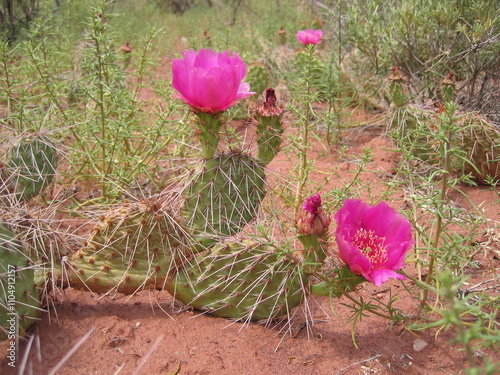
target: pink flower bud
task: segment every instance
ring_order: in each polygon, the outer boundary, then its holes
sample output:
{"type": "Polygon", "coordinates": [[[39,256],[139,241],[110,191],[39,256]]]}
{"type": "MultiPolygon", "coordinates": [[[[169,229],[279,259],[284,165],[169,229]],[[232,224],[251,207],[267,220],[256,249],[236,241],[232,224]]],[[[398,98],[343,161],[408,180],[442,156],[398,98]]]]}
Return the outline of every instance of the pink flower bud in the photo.
{"type": "Polygon", "coordinates": [[[297,39],[300,43],[304,45],[308,45],[312,44],[314,45],[319,44],[323,35],[323,34],[322,30],[318,30],[306,29],[307,30],[302,30],[297,33],[296,35],[297,39]]]}
{"type": "Polygon", "coordinates": [[[173,87],[178,93],[177,97],[201,112],[212,113],[223,111],[232,106],[239,100],[246,98],[253,94],[248,83],[242,82],[247,72],[246,67],[242,59],[234,52],[231,56],[229,51],[218,53],[210,49],[202,49],[198,52],[191,50],[183,51],[183,59],[174,59],[172,63],[173,87]]]}
{"type": "Polygon", "coordinates": [[[296,224],[298,232],[303,235],[322,235],[327,231],[331,221],[329,216],[324,211],[322,207],[321,208],[322,203],[320,194],[319,193],[306,199],[303,205],[303,211],[298,212],[296,219],[296,224]]]}
{"type": "Polygon", "coordinates": [[[360,200],[346,200],[342,208],[334,215],[334,219],[337,223],[336,238],[340,256],[347,264],[353,272],[362,275],[376,286],[379,286],[390,278],[405,280],[404,276],[396,272],[404,266],[406,253],[414,243],[412,236],[412,227],[409,221],[402,215],[398,213],[384,202],[372,206],[360,200]]]}
{"type": "Polygon", "coordinates": [[[132,49],[128,41],[122,46],[122,51],[124,54],[128,54],[132,52],[132,49]]]}

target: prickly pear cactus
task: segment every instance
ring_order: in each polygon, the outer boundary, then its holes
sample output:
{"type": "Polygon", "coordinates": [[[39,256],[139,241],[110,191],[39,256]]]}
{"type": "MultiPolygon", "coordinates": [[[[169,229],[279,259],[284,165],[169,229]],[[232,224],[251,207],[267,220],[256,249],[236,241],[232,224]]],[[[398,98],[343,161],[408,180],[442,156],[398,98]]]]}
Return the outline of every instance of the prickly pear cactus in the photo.
{"type": "Polygon", "coordinates": [[[34,275],[34,271],[30,261],[24,252],[23,246],[14,233],[4,222],[0,222],[0,337],[0,342],[7,339],[12,340],[18,335],[22,336],[25,330],[31,326],[36,320],[38,316],[40,307],[40,303],[38,291],[35,286],[34,275]]]}
{"type": "Polygon", "coordinates": [[[274,88],[267,88],[265,91],[265,100],[256,113],[257,127],[257,132],[258,154],[257,158],[264,167],[271,162],[279,151],[281,146],[282,140],[283,128],[282,119],[284,111],[283,107],[277,106],[277,100],[274,88]]]}
{"type": "MultiPolygon", "coordinates": [[[[283,125],[282,127],[283,108],[276,106],[276,98],[273,88],[267,88],[264,104],[256,111],[258,154],[256,158],[244,153],[239,152],[221,153],[209,158],[205,158],[190,177],[183,192],[185,200],[182,209],[182,215],[186,221],[186,225],[193,230],[193,234],[205,246],[210,246],[219,241],[219,236],[230,236],[242,230],[244,226],[254,218],[261,202],[265,195],[265,187],[266,183],[264,169],[274,158],[279,151],[282,141],[283,125]]],[[[199,138],[214,150],[218,144],[218,138],[201,133],[199,138]]],[[[203,115],[205,125],[218,123],[209,115],[203,115]]],[[[212,129],[217,130],[219,125],[212,125],[212,129]]]]}
{"type": "MultiPolygon", "coordinates": [[[[458,131],[451,138],[452,146],[464,151],[464,157],[454,161],[450,168],[457,173],[470,173],[477,182],[484,183],[493,178],[500,178],[500,129],[481,115],[474,113],[457,116],[458,131]]],[[[439,165],[442,158],[440,151],[442,147],[442,140],[436,136],[439,124],[436,120],[436,115],[434,111],[406,103],[398,106],[397,102],[391,114],[390,125],[391,131],[400,133],[396,136],[411,154],[430,165],[439,165]]],[[[451,84],[443,85],[443,96],[454,98],[451,84]]],[[[401,98],[395,94],[401,101],[401,98]]]]}
{"type": "Polygon", "coordinates": [[[392,67],[391,71],[387,77],[389,82],[389,99],[396,107],[400,107],[404,105],[408,102],[408,98],[406,94],[406,79],[402,72],[400,71],[398,67],[392,67]]]}
{"type": "Polygon", "coordinates": [[[272,318],[288,314],[290,310],[300,304],[304,300],[305,292],[309,289],[307,278],[302,272],[301,266],[294,258],[291,253],[275,251],[276,247],[250,240],[235,240],[218,244],[212,249],[200,254],[182,268],[174,279],[167,286],[167,290],[179,300],[190,306],[217,316],[239,320],[248,321],[272,318]]]}
{"type": "Polygon", "coordinates": [[[81,287],[100,293],[104,293],[109,291],[130,294],[145,288],[161,288],[176,271],[179,265],[192,256],[192,248],[189,236],[165,206],[166,202],[157,201],[155,202],[145,202],[127,203],[110,210],[106,215],[101,217],[90,233],[90,237],[84,247],[77,251],[69,260],[69,267],[72,271],[70,277],[72,286],[81,287]]]}
{"type": "Polygon", "coordinates": [[[217,242],[220,236],[232,235],[240,231],[255,216],[260,203],[265,194],[265,178],[263,166],[252,157],[243,153],[225,153],[208,160],[204,160],[191,177],[191,181],[187,186],[183,193],[185,200],[181,211],[187,226],[192,229],[192,233],[205,247],[217,242]]]}
{"type": "Polygon", "coordinates": [[[463,145],[463,149],[467,152],[466,158],[468,161],[464,167],[466,173],[471,173],[476,180],[481,183],[485,183],[489,179],[496,179],[500,178],[500,129],[478,114],[470,114],[460,119],[463,125],[461,128],[460,141],[463,145]]]}
{"type": "Polygon", "coordinates": [[[3,170],[3,182],[14,195],[22,200],[28,200],[37,195],[51,183],[55,175],[58,159],[58,154],[56,149],[52,142],[47,137],[32,135],[22,139],[10,149],[8,160],[3,170]]]}

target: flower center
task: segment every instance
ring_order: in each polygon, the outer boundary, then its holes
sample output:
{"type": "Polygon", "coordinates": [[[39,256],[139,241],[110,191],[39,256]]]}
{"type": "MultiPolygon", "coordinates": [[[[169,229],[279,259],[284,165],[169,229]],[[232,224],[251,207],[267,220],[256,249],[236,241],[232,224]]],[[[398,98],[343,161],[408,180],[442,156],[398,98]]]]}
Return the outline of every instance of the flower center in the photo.
{"type": "Polygon", "coordinates": [[[363,228],[358,229],[353,238],[352,243],[359,248],[363,255],[365,255],[371,263],[373,268],[377,268],[387,262],[388,258],[385,242],[386,238],[376,235],[373,230],[367,230],[363,228]]]}

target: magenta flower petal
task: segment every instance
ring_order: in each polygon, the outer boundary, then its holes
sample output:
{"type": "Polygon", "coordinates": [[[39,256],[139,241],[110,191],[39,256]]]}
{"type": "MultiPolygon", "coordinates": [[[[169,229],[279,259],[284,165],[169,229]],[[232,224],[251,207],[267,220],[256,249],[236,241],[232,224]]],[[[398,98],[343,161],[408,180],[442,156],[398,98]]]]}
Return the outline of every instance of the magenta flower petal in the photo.
{"type": "Polygon", "coordinates": [[[374,207],[360,200],[346,200],[342,208],[335,214],[334,218],[337,223],[336,238],[340,257],[346,262],[353,272],[363,275],[368,280],[379,286],[390,278],[404,279],[404,276],[394,272],[399,270],[404,266],[406,253],[414,243],[412,236],[412,228],[410,222],[403,216],[390,207],[385,202],[381,202],[374,207]]]}
{"type": "Polygon", "coordinates": [[[311,214],[315,214],[317,212],[317,208],[321,207],[322,203],[322,200],[319,192],[317,194],[310,197],[305,200],[303,204],[303,209],[311,213],[311,214]]]}
{"type": "Polygon", "coordinates": [[[394,271],[387,269],[376,269],[371,272],[369,276],[370,278],[366,280],[368,280],[373,283],[376,287],[380,286],[389,279],[392,278],[402,280],[406,280],[405,276],[394,271]]]}
{"type": "Polygon", "coordinates": [[[250,91],[250,85],[242,81],[246,74],[246,66],[237,53],[231,54],[227,51],[219,53],[209,49],[202,49],[198,52],[191,50],[183,51],[183,59],[174,59],[172,63],[172,85],[178,93],[176,96],[199,111],[215,113],[225,110],[235,104],[238,100],[247,98],[255,93],[250,91]]]}
{"type": "Polygon", "coordinates": [[[307,30],[302,30],[297,33],[296,35],[297,39],[301,44],[306,45],[312,44],[315,45],[319,43],[320,43],[323,34],[322,30],[318,30],[306,29],[307,30]]]}

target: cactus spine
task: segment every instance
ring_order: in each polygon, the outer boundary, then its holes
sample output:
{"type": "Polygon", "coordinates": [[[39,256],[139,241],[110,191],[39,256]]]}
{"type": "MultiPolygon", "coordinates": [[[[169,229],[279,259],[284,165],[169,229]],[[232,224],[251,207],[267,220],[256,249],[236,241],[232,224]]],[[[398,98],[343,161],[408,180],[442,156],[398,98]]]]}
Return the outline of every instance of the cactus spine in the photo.
{"type": "MultiPolygon", "coordinates": [[[[451,139],[452,146],[464,152],[463,159],[456,160],[452,168],[453,172],[460,172],[469,173],[480,183],[485,183],[490,179],[500,178],[500,130],[486,119],[475,113],[457,115],[453,120],[457,122],[454,126],[455,131],[451,139]]],[[[429,164],[438,165],[441,158],[440,153],[441,144],[436,134],[442,124],[436,121],[436,114],[433,110],[421,109],[414,105],[409,105],[404,91],[405,79],[396,67],[389,75],[390,85],[390,92],[394,107],[390,124],[391,130],[397,130],[404,145],[414,156],[429,164]]],[[[455,77],[451,72],[442,80],[441,95],[445,103],[452,103],[456,96],[455,77]]],[[[443,111],[441,103],[437,103],[439,111],[443,111]]]]}
{"type": "Polygon", "coordinates": [[[477,114],[469,114],[458,120],[462,123],[459,142],[461,142],[466,153],[466,158],[469,162],[464,165],[464,173],[470,173],[480,183],[485,183],[500,178],[500,130],[486,119],[477,114]]]}
{"type": "Polygon", "coordinates": [[[209,160],[204,161],[200,168],[195,172],[191,182],[184,191],[185,200],[182,209],[182,214],[188,226],[194,231],[193,235],[205,246],[209,246],[221,236],[233,235],[242,229],[255,216],[260,203],[264,196],[265,178],[262,166],[250,156],[241,153],[220,154],[209,160]]]}
{"type": "Polygon", "coordinates": [[[187,260],[192,254],[192,249],[186,233],[184,229],[162,204],[169,204],[160,201],[128,203],[110,210],[106,215],[102,216],[94,227],[85,246],[76,252],[69,261],[70,267],[73,271],[70,276],[72,286],[87,288],[98,293],[115,292],[130,294],[142,289],[149,288],[161,289],[169,278],[175,274],[177,267],[187,260]]]}
{"type": "Polygon", "coordinates": [[[201,254],[184,266],[170,284],[166,288],[179,300],[190,306],[217,316],[247,321],[272,318],[283,315],[303,301],[308,282],[303,279],[300,264],[296,263],[289,252],[276,252],[271,245],[250,240],[238,240],[224,242],[201,254]]]}

